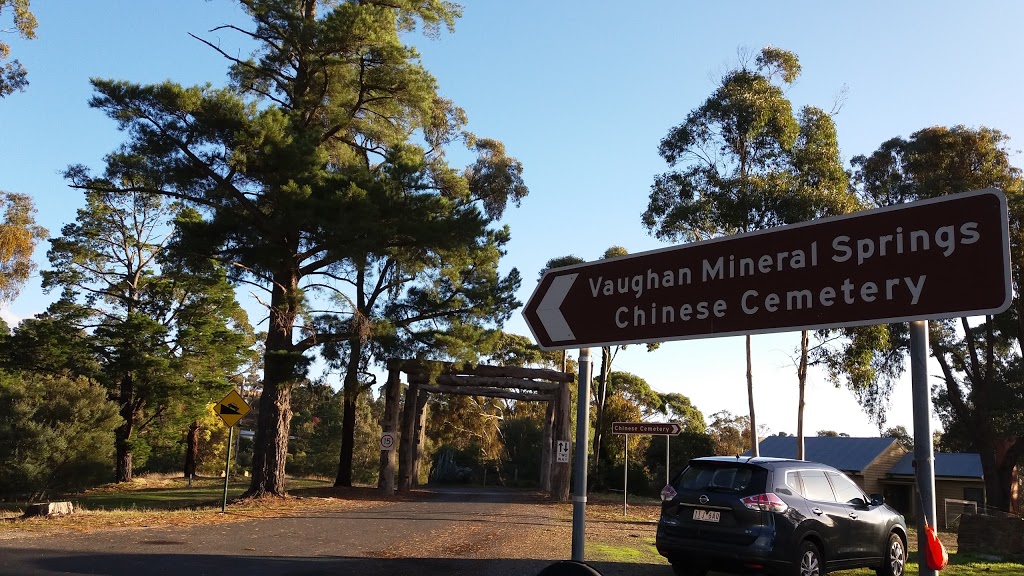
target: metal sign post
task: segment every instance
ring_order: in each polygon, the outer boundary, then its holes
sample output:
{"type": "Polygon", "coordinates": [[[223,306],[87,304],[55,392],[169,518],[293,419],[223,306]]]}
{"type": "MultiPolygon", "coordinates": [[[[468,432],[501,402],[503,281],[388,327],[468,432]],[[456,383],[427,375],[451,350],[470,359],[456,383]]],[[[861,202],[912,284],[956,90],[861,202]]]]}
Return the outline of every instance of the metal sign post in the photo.
{"type": "Polygon", "coordinates": [[[666,435],[666,484],[667,486],[670,482],[670,436],[666,435]]]}
{"type": "Polygon", "coordinates": [[[577,415],[575,467],[573,505],[572,560],[583,563],[585,540],[585,516],[587,497],[587,482],[589,423],[591,365],[589,348],[581,348],[579,354],[579,373],[577,415]]]}
{"type": "Polygon", "coordinates": [[[624,447],[624,455],[625,459],[624,464],[624,489],[623,512],[624,517],[627,513],[628,485],[628,447],[629,435],[628,433],[624,435],[625,440],[624,447]]]}
{"type": "Polygon", "coordinates": [[[612,434],[625,435],[625,443],[624,492],[623,515],[626,515],[628,492],[628,442],[630,434],[653,435],[664,435],[666,439],[666,485],[669,480],[669,449],[668,444],[670,437],[680,434],[683,428],[680,423],[640,422],[612,422],[612,434]]]}
{"type": "Polygon", "coordinates": [[[927,363],[928,355],[928,324],[924,321],[910,322],[911,352],[910,350],[912,383],[915,472],[917,487],[922,505],[918,507],[917,521],[918,531],[919,576],[936,576],[936,571],[928,567],[925,557],[927,546],[927,539],[924,525],[936,526],[936,513],[934,471],[934,451],[932,442],[931,405],[927,363]]]}
{"type": "Polygon", "coordinates": [[[222,513],[226,511],[226,506],[230,472],[231,455],[231,451],[233,440],[233,428],[251,409],[248,405],[236,390],[232,389],[215,407],[215,411],[229,428],[226,463],[225,468],[225,477],[223,498],[222,505],[222,513]]]}
{"type": "Polygon", "coordinates": [[[226,511],[226,506],[229,482],[231,455],[231,450],[233,438],[232,434],[234,426],[229,426],[229,433],[226,453],[227,452],[225,468],[225,478],[223,494],[222,509],[222,513],[226,511]]]}

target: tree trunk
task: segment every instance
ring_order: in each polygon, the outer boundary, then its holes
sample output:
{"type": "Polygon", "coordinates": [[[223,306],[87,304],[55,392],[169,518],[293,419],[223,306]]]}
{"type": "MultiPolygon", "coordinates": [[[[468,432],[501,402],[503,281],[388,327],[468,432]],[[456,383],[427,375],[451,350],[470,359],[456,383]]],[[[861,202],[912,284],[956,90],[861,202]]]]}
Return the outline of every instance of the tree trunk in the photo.
{"type": "Polygon", "coordinates": [[[116,448],[116,482],[130,482],[133,478],[132,451],[130,445],[130,439],[132,431],[132,427],[130,422],[126,422],[120,426],[115,430],[116,448]]]}
{"type": "Polygon", "coordinates": [[[598,398],[596,410],[596,421],[594,429],[594,445],[593,449],[594,469],[593,485],[594,489],[604,488],[603,479],[600,473],[601,465],[601,460],[604,455],[603,437],[605,404],[607,394],[610,356],[610,348],[602,347],[601,375],[598,388],[598,398]]]}
{"type": "Polygon", "coordinates": [[[270,324],[265,342],[263,390],[260,399],[252,467],[252,481],[244,497],[286,496],[285,469],[291,416],[290,403],[291,388],[296,380],[296,367],[303,354],[293,349],[292,332],[298,309],[296,297],[299,277],[298,270],[276,277],[271,299],[270,324]]]}
{"type": "Polygon", "coordinates": [[[750,430],[751,454],[754,457],[759,456],[759,447],[754,402],[752,375],[751,336],[747,335],[745,338],[746,342],[746,374],[748,394],[750,430]]]}
{"type": "Polygon", "coordinates": [[[184,478],[190,478],[196,476],[199,447],[198,444],[199,434],[198,434],[200,427],[198,421],[193,421],[190,425],[188,429],[186,441],[186,450],[184,468],[184,478]]]}
{"type": "Polygon", "coordinates": [[[1002,511],[1014,513],[1020,510],[1016,485],[1018,481],[1017,474],[1017,464],[1024,450],[1024,439],[1018,438],[998,438],[987,444],[982,450],[982,461],[985,478],[987,504],[1002,511]],[[986,458],[987,453],[992,456],[986,458]]]}
{"type": "Polygon", "coordinates": [[[809,332],[805,330],[801,332],[801,354],[798,369],[799,396],[798,407],[797,446],[796,460],[805,460],[804,419],[806,378],[807,374],[808,362],[809,332]]]}
{"type": "Polygon", "coordinates": [[[133,470],[132,453],[130,441],[134,430],[134,418],[135,414],[133,398],[134,394],[133,379],[131,374],[126,374],[121,378],[118,401],[120,406],[121,425],[115,431],[115,452],[116,482],[130,482],[133,478],[133,470]]]}
{"type": "Polygon", "coordinates": [[[342,438],[337,475],[334,486],[339,487],[352,487],[353,460],[355,439],[357,401],[360,390],[359,375],[359,367],[362,350],[362,341],[357,337],[350,340],[350,354],[345,376],[343,388],[344,405],[342,438]]]}

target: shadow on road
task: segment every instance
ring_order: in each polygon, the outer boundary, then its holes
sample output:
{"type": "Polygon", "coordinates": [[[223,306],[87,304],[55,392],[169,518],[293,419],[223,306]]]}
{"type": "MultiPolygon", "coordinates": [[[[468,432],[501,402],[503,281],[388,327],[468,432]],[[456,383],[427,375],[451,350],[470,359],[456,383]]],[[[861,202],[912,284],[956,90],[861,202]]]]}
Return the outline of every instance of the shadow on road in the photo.
{"type": "Polygon", "coordinates": [[[517,489],[497,486],[493,487],[461,485],[438,485],[432,484],[420,489],[431,494],[435,498],[445,502],[451,502],[522,503],[536,503],[551,502],[549,496],[545,493],[534,490],[517,489]]]}
{"type": "MultiPolygon", "coordinates": [[[[54,576],[60,574],[107,576],[177,576],[185,574],[211,576],[242,574],[249,576],[401,576],[534,576],[551,564],[551,560],[529,559],[475,559],[407,558],[395,559],[344,557],[287,557],[227,556],[188,554],[71,554],[57,550],[29,550],[8,549],[5,560],[0,566],[0,576],[54,576]]],[[[671,572],[667,566],[605,562],[593,564],[605,576],[668,576],[671,572]]]]}

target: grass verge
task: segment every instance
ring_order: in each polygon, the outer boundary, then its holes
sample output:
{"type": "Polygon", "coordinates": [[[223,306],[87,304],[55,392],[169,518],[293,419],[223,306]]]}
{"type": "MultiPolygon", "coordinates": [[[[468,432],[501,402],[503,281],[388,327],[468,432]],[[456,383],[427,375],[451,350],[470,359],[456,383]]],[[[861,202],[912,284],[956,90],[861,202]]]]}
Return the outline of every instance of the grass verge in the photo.
{"type": "MultiPolygon", "coordinates": [[[[640,564],[668,564],[657,552],[654,539],[660,510],[660,501],[630,496],[624,515],[621,493],[588,494],[586,556],[588,561],[603,562],[622,562],[640,564]]],[[[1024,564],[986,559],[971,555],[957,553],[956,533],[939,532],[939,538],[950,553],[950,565],[940,572],[942,576],[1024,576],[1024,564]]],[[[906,576],[917,576],[919,572],[916,556],[917,532],[911,528],[909,536],[909,547],[911,552],[907,565],[906,576]]],[[[830,573],[836,576],[875,576],[874,570],[862,569],[830,573]]]]}
{"type": "Polygon", "coordinates": [[[224,490],[224,479],[212,478],[195,479],[190,487],[186,479],[141,478],[129,483],[109,485],[63,498],[74,503],[77,512],[69,516],[20,518],[24,507],[16,504],[0,504],[0,538],[138,527],[203,525],[242,521],[250,519],[285,516],[315,510],[338,510],[370,507],[381,503],[373,487],[334,488],[328,481],[288,479],[288,497],[258,500],[238,500],[248,487],[248,481],[230,482],[228,489],[228,505],[225,513],[221,513],[224,490]]]}

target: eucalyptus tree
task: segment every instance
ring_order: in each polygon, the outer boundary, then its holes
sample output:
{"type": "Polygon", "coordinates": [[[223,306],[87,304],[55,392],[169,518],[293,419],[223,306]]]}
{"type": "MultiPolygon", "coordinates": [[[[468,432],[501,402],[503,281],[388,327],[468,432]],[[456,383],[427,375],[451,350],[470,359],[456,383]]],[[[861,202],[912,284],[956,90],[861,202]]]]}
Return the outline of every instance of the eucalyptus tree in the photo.
{"type": "MultiPolygon", "coordinates": [[[[593,463],[596,481],[601,483],[602,479],[600,471],[602,460],[607,459],[604,450],[606,422],[605,411],[608,394],[610,377],[615,358],[626,346],[601,346],[601,361],[599,371],[595,378],[596,387],[591,390],[592,397],[591,401],[595,409],[594,437],[593,442],[593,463]]],[[[540,276],[550,269],[585,263],[583,259],[574,255],[567,255],[550,259],[541,271],[540,276]]],[[[628,255],[628,250],[620,246],[614,245],[607,248],[600,259],[607,259],[628,255]]],[[[651,343],[646,345],[649,352],[658,348],[659,343],[651,343]]],[[[566,351],[562,350],[562,357],[566,359],[566,351]]]]}
{"type": "Polygon", "coordinates": [[[228,386],[227,380],[240,363],[245,345],[246,318],[235,300],[222,267],[209,262],[187,266],[169,258],[167,247],[173,237],[171,221],[182,209],[162,198],[138,192],[129,193],[89,191],[86,195],[86,206],[78,211],[76,222],[64,226],[61,237],[53,239],[48,255],[52,269],[43,272],[44,290],[61,289],[60,300],[51,307],[53,314],[77,323],[72,328],[88,332],[99,364],[97,377],[117,404],[120,422],[115,431],[116,481],[123,482],[133,479],[133,447],[140,432],[179,403],[206,405],[228,386]]]}
{"type": "MultiPolygon", "coordinates": [[[[36,20],[30,9],[30,0],[0,0],[0,18],[6,18],[5,12],[12,15],[14,28],[22,39],[35,39],[36,20]]],[[[23,90],[28,85],[27,71],[18,60],[14,59],[0,66],[0,98],[7,96],[16,90],[23,90]]],[[[10,47],[7,43],[0,41],[0,62],[7,59],[10,54],[10,47]]],[[[0,28],[0,32],[7,31],[0,28]]]]}
{"type": "Polygon", "coordinates": [[[479,243],[510,201],[517,203],[528,192],[520,177],[522,168],[496,141],[467,133],[465,112],[438,94],[436,80],[423,68],[416,50],[402,42],[417,27],[434,36],[444,27],[451,30],[462,9],[443,0],[239,0],[252,23],[220,26],[215,32],[233,32],[255,49],[249,58],[210,40],[201,40],[231,63],[228,87],[184,87],[171,82],[146,86],[121,81],[95,80],[91,105],[106,112],[129,134],[128,142],[107,158],[106,173],[131,177],[95,179],[84,166],[66,170],[73,185],[85,189],[126,189],[175,198],[197,209],[202,216],[182,227],[183,248],[229,264],[233,283],[255,291],[269,314],[264,345],[263,382],[249,496],[284,495],[291,388],[305,376],[310,353],[321,344],[367,337],[371,326],[352,305],[336,311],[330,298],[346,291],[347,276],[404,250],[409,259],[479,243]],[[476,153],[477,160],[461,171],[448,164],[445,150],[461,145],[476,153]],[[351,316],[339,322],[318,321],[318,311],[351,316]]]}
{"type": "Polygon", "coordinates": [[[509,237],[508,228],[484,231],[476,241],[459,246],[446,246],[436,249],[429,245],[389,250],[382,256],[367,254],[360,258],[353,258],[337,268],[336,276],[349,286],[349,290],[334,297],[334,307],[342,312],[318,314],[315,319],[319,332],[349,335],[342,341],[331,341],[323,349],[324,356],[333,364],[337,364],[344,376],[344,419],[336,486],[351,486],[357,400],[377,382],[368,371],[368,362],[374,351],[382,363],[390,354],[427,359],[450,359],[478,362],[481,349],[491,334],[484,326],[500,326],[521,304],[513,297],[520,284],[518,271],[514,269],[504,276],[499,273],[498,265],[509,237]]]}
{"type": "Polygon", "coordinates": [[[3,218],[0,222],[0,301],[9,301],[15,298],[36,267],[32,259],[33,253],[38,241],[47,237],[48,232],[35,222],[35,209],[30,197],[23,194],[0,192],[0,206],[3,210],[3,218]]]}
{"type": "MultiPolygon", "coordinates": [[[[679,125],[671,129],[659,145],[659,153],[673,169],[655,178],[642,222],[659,240],[692,242],[798,222],[825,215],[847,212],[855,206],[846,189],[846,177],[840,161],[834,123],[829,115],[817,107],[806,106],[796,115],[784,89],[797,79],[802,69],[795,53],[768,46],[760,51],[752,63],[745,61],[724,75],[715,91],[679,125]]],[[[751,361],[751,337],[747,335],[746,348],[750,430],[757,430],[753,398],[753,377],[751,361]]],[[[758,455],[757,434],[750,434],[752,454],[758,455]]],[[[806,348],[806,339],[802,337],[802,348],[806,348]]]]}
{"type": "MultiPolygon", "coordinates": [[[[1024,343],[1024,302],[1021,298],[1021,274],[1024,270],[1024,185],[1021,170],[1012,165],[1008,137],[997,129],[935,126],[915,132],[905,139],[898,137],[886,141],[871,155],[852,158],[855,186],[865,202],[875,206],[885,206],[990,187],[1004,190],[1009,204],[1011,259],[1014,299],[1009,311],[976,319],[964,317],[929,322],[929,347],[941,370],[941,384],[933,390],[938,413],[947,431],[959,436],[958,446],[980,452],[989,504],[1005,510],[1014,507],[1014,471],[1024,456],[1024,393],[1020,385],[1022,370],[1021,350],[1024,343]]],[[[901,364],[906,347],[905,325],[890,325],[879,330],[890,335],[881,347],[862,346],[858,353],[876,366],[885,366],[886,357],[901,364]]],[[[870,401],[887,401],[892,388],[884,379],[880,384],[868,381],[870,401]]],[[[865,363],[853,363],[855,369],[865,363]]]]}

